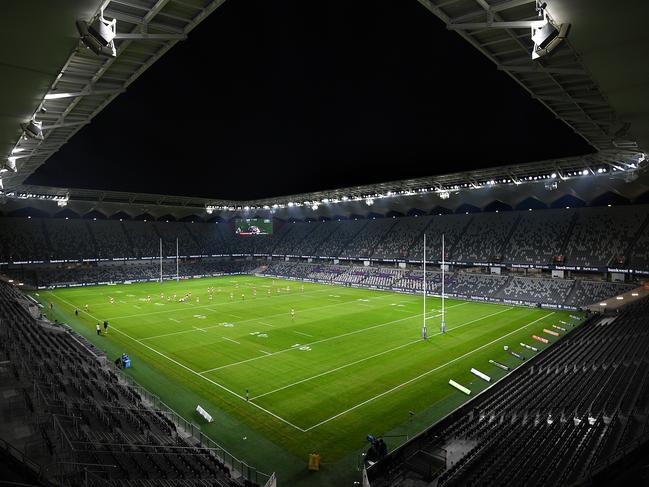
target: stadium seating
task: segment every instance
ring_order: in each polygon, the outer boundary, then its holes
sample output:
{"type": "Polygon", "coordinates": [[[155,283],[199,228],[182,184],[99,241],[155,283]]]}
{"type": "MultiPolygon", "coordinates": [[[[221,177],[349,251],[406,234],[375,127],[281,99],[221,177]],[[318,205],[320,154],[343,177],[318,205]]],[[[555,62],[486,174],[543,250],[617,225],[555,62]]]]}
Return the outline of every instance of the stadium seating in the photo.
{"type": "Polygon", "coordinates": [[[636,286],[634,284],[616,283],[604,281],[598,281],[581,280],[577,281],[573,292],[566,301],[567,304],[580,303],[580,305],[593,304],[605,299],[630,291],[636,286]]]}
{"type": "Polygon", "coordinates": [[[503,213],[486,213],[474,218],[464,233],[462,238],[452,247],[450,259],[465,262],[498,262],[502,260],[503,250],[514,227],[520,217],[518,213],[507,212],[503,213]]]}
{"type": "Polygon", "coordinates": [[[68,259],[75,260],[96,258],[98,251],[89,229],[89,222],[84,220],[76,219],[68,219],[53,218],[42,220],[45,235],[50,244],[50,259],[68,259]]]}
{"type": "Polygon", "coordinates": [[[518,485],[579,485],[597,470],[638,442],[649,438],[649,300],[645,299],[625,307],[616,317],[595,316],[530,363],[522,366],[502,381],[370,468],[369,474],[372,487],[423,485],[482,485],[487,486],[518,485]]]}
{"type": "Polygon", "coordinates": [[[152,222],[136,221],[125,221],[123,224],[127,239],[134,251],[136,257],[155,257],[160,255],[160,235],[152,222]]]}
{"type": "Polygon", "coordinates": [[[135,254],[127,239],[122,222],[98,220],[89,222],[89,229],[98,250],[96,257],[101,259],[120,258],[133,257],[135,254]]]}
{"type": "Polygon", "coordinates": [[[630,207],[600,208],[586,208],[577,210],[575,223],[570,235],[565,252],[567,264],[586,266],[616,266],[626,264],[626,257],[637,233],[647,216],[647,206],[632,206],[630,207]]]}
{"type": "MultiPolygon", "coordinates": [[[[426,251],[428,260],[441,260],[442,234],[445,238],[445,243],[446,261],[451,256],[451,252],[455,245],[460,239],[463,233],[474,219],[473,215],[445,215],[441,216],[433,216],[429,225],[425,230],[427,237],[427,247],[426,251]]],[[[409,252],[410,259],[417,261],[423,260],[423,242],[414,240],[409,252]]]]}
{"type": "Polygon", "coordinates": [[[324,241],[317,250],[316,255],[318,256],[331,257],[338,257],[350,241],[358,234],[364,231],[365,227],[373,220],[366,220],[353,220],[341,222],[340,226],[337,229],[335,236],[324,241]]]}
{"type": "Polygon", "coordinates": [[[43,229],[43,223],[41,219],[13,218],[8,217],[6,218],[0,218],[0,246],[2,253],[1,261],[8,262],[42,260],[49,259],[51,254],[43,229]]]}
{"type": "Polygon", "coordinates": [[[562,246],[565,242],[572,219],[564,217],[566,210],[562,209],[558,210],[531,211],[524,212],[521,217],[504,250],[503,257],[503,262],[528,264],[543,263],[551,263],[555,257],[560,255],[562,251],[562,246]]]}
{"type": "Polygon", "coordinates": [[[420,240],[424,230],[430,223],[432,218],[428,216],[419,216],[415,217],[405,217],[397,219],[395,224],[391,227],[389,231],[379,243],[372,254],[372,258],[377,259],[395,259],[404,260],[409,257],[409,250],[414,243],[420,240]]]}
{"type": "Polygon", "coordinates": [[[441,259],[441,235],[445,236],[446,260],[460,262],[487,262],[509,264],[560,264],[590,267],[612,267],[649,269],[649,205],[638,205],[629,207],[561,209],[492,213],[483,213],[315,222],[276,223],[275,234],[246,237],[236,236],[231,223],[154,222],[134,221],[58,219],[0,217],[0,262],[129,258],[154,257],[159,255],[159,239],[163,238],[163,254],[175,256],[178,238],[180,255],[268,255],[315,256],[350,259],[401,260],[421,261],[423,257],[422,234],[427,233],[427,257],[433,261],[441,259]]]}
{"type": "Polygon", "coordinates": [[[574,280],[564,279],[533,278],[527,277],[514,277],[500,293],[500,297],[513,300],[552,304],[564,304],[575,282],[574,280]]]}
{"type": "Polygon", "coordinates": [[[215,486],[228,487],[258,485],[240,475],[250,475],[248,471],[234,473],[235,462],[229,461],[216,450],[205,448],[173,421],[175,417],[171,411],[159,408],[152,404],[154,397],[138,386],[128,384],[107,364],[102,354],[79,336],[71,334],[66,328],[41,323],[28,312],[26,299],[4,282],[0,282],[0,353],[5,361],[0,373],[4,390],[19,391],[18,400],[0,403],[0,411],[5,418],[21,413],[25,432],[17,441],[21,448],[29,447],[32,458],[37,458],[43,467],[57,465],[61,467],[42,471],[57,485],[106,485],[110,486],[137,485],[177,485],[187,487],[215,486]],[[92,465],[93,469],[84,469],[83,465],[92,465]]]}
{"type": "Polygon", "coordinates": [[[369,220],[363,231],[356,234],[348,243],[340,255],[341,257],[352,258],[359,258],[363,259],[371,256],[374,249],[381,241],[395,223],[394,219],[380,219],[378,220],[369,220]]]}

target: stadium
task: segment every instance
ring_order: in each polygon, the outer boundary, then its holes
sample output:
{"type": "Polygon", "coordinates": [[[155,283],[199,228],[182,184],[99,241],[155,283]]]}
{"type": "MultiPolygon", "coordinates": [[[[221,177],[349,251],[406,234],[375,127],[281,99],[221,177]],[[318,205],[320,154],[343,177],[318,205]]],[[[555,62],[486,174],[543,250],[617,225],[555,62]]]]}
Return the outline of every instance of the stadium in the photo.
{"type": "MultiPolygon", "coordinates": [[[[277,135],[285,126],[242,106],[235,93],[201,93],[199,85],[232,76],[245,95],[263,101],[281,84],[299,92],[302,78],[274,80],[282,62],[262,67],[264,79],[240,79],[211,48],[231,49],[233,58],[244,57],[247,29],[272,31],[250,44],[264,56],[267,39],[291,37],[278,23],[301,3],[209,0],[92,0],[72,1],[10,1],[1,7],[0,120],[0,485],[174,487],[549,485],[648,485],[649,415],[649,137],[648,6],[639,1],[529,0],[384,0],[372,14],[359,5],[322,7],[323,24],[301,26],[299,44],[323,36],[315,65],[324,64],[339,35],[352,54],[332,76],[342,79],[366,68],[349,39],[364,45],[366,28],[380,21],[406,19],[394,38],[432,34],[452,62],[430,68],[436,84],[418,88],[440,101],[433,118],[449,137],[447,153],[441,135],[426,148],[396,144],[404,159],[393,161],[387,133],[413,130],[401,119],[384,132],[343,125],[369,123],[405,100],[408,91],[380,92],[381,108],[346,102],[332,105],[333,123],[325,105],[298,107],[301,114],[346,127],[355,142],[369,137],[375,159],[358,171],[344,158],[316,172],[335,151],[318,156],[340,134],[273,145],[252,135],[243,121],[232,118],[226,100],[277,135]],[[220,150],[239,123],[245,147],[234,160],[220,150]],[[454,69],[475,74],[452,95],[441,90],[454,69]],[[192,104],[208,118],[179,120],[171,100],[192,104]],[[312,159],[290,166],[292,146],[312,149],[312,159]],[[288,163],[247,162],[275,149],[288,163]],[[455,95],[470,88],[477,97],[465,105],[455,95]],[[150,134],[165,124],[176,136],[150,134]],[[494,85],[512,99],[488,94],[494,85]],[[349,8],[347,20],[337,19],[338,8],[349,8]],[[125,160],[107,163],[111,149],[125,160]],[[156,107],[142,93],[155,91],[156,107]],[[182,158],[193,145],[204,151],[182,158]],[[195,63],[198,77],[183,72],[195,63]]],[[[285,64],[296,65],[295,45],[278,43],[285,64]]],[[[404,52],[390,54],[391,39],[380,50],[395,63],[410,63],[404,52]]],[[[408,88],[430,72],[402,73],[408,88]]],[[[374,91],[368,74],[359,92],[374,91]]],[[[334,78],[322,91],[338,89],[334,78]]],[[[295,115],[284,101],[279,110],[295,115]]]]}

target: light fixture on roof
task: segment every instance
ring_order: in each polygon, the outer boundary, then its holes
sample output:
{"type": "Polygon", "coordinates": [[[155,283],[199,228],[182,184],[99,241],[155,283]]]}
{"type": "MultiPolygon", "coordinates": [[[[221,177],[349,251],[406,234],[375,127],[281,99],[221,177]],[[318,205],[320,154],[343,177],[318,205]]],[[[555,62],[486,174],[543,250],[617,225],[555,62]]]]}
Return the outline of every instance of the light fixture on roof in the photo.
{"type": "Polygon", "coordinates": [[[11,156],[10,156],[4,164],[0,170],[0,172],[7,172],[5,171],[17,172],[16,162],[16,158],[11,156]]]}
{"type": "Polygon", "coordinates": [[[116,57],[116,51],[114,41],[116,34],[116,19],[108,20],[103,17],[103,11],[99,16],[89,23],[80,19],[76,23],[77,29],[81,37],[81,41],[91,50],[96,54],[111,57],[116,57]]]}
{"type": "Polygon", "coordinates": [[[42,127],[42,122],[37,121],[33,117],[29,122],[20,124],[26,136],[38,140],[43,140],[42,127]]]}
{"type": "Polygon", "coordinates": [[[571,26],[569,23],[557,24],[552,21],[548,16],[546,10],[547,2],[537,2],[537,10],[544,21],[541,25],[532,25],[531,30],[531,37],[534,44],[532,52],[532,59],[537,59],[545,56],[549,54],[560,45],[563,40],[567,38],[571,26]]]}
{"type": "Polygon", "coordinates": [[[545,189],[549,191],[556,190],[558,186],[558,183],[555,181],[546,181],[544,184],[545,189]]]}

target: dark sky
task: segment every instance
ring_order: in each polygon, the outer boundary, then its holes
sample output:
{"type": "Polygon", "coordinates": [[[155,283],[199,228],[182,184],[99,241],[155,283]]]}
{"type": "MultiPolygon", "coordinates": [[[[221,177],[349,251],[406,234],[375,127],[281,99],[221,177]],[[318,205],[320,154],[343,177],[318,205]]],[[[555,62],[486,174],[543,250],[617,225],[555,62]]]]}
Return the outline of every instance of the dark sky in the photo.
{"type": "Polygon", "coordinates": [[[414,0],[395,0],[310,2],[302,0],[232,0],[225,3],[163,57],[59,151],[27,181],[34,184],[244,199],[274,196],[443,173],[590,152],[590,147],[486,58],[414,0]]]}

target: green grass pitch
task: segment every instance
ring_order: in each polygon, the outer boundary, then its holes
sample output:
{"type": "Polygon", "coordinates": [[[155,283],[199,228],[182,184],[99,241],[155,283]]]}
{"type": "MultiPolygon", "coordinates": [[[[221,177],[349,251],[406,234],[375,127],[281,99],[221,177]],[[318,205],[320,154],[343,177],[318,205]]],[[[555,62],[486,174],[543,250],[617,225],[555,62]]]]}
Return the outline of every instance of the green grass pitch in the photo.
{"type": "Polygon", "coordinates": [[[533,334],[545,336],[552,342],[559,338],[543,333],[545,327],[562,334],[560,320],[571,321],[569,312],[446,299],[446,334],[440,334],[440,298],[428,297],[428,340],[422,340],[423,296],[249,276],[228,277],[63,289],[34,293],[47,309],[50,302],[55,306],[50,316],[66,322],[92,340],[114,360],[124,350],[134,361],[129,373],[187,419],[201,425],[206,434],[262,470],[284,472],[284,480],[304,470],[309,452],[319,452],[326,470],[336,464],[352,465],[368,434],[388,435],[391,448],[468,399],[448,384],[450,378],[470,388],[473,395],[489,386],[470,372],[472,366],[498,380],[506,373],[488,362],[490,358],[513,366],[522,363],[502,349],[505,344],[528,358],[535,353],[519,345],[521,341],[541,349],[547,346],[531,338],[533,334]],[[193,411],[199,402],[216,420],[208,426],[193,411]],[[108,335],[96,336],[96,322],[110,321],[108,335]],[[193,295],[187,302],[169,301],[168,296],[181,297],[190,291],[193,295]],[[216,291],[209,301],[208,287],[216,291]],[[73,314],[74,307],[80,310],[78,319],[73,314]]]}

